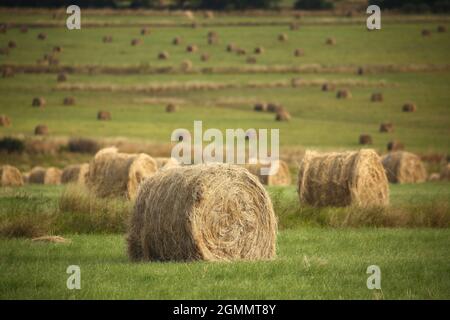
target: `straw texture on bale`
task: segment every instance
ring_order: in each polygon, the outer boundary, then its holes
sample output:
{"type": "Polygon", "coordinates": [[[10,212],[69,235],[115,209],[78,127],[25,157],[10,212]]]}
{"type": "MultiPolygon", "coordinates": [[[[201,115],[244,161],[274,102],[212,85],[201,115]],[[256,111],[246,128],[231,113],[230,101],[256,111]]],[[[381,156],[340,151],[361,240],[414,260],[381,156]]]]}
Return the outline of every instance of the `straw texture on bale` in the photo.
{"type": "Polygon", "coordinates": [[[179,161],[177,159],[170,157],[157,157],[153,159],[156,161],[158,169],[160,170],[163,169],[168,169],[176,167],[179,167],[180,165],[179,161]]]}
{"type": "Polygon", "coordinates": [[[11,125],[11,122],[9,117],[5,115],[0,115],[0,126],[5,127],[7,127],[11,125]]]}
{"type": "Polygon", "coordinates": [[[181,64],[181,69],[186,72],[186,71],[190,71],[193,67],[193,63],[189,60],[184,60],[181,64]]]}
{"type": "Polygon", "coordinates": [[[99,111],[97,115],[97,119],[100,120],[106,121],[111,120],[111,113],[107,111],[99,111]]]}
{"type": "Polygon", "coordinates": [[[16,168],[12,166],[8,165],[4,165],[0,167],[0,186],[3,187],[22,186],[24,183],[22,175],[20,171],[16,168]]]}
{"type": "Polygon", "coordinates": [[[285,186],[291,184],[291,177],[290,173],[289,168],[286,162],[282,160],[278,160],[273,162],[270,164],[264,164],[260,163],[254,164],[246,164],[245,167],[248,171],[257,177],[262,184],[267,185],[276,185],[285,186]],[[269,175],[262,174],[261,171],[262,168],[269,168],[274,171],[278,165],[278,171],[273,172],[269,175]]]}
{"type": "Polygon", "coordinates": [[[38,125],[35,127],[34,134],[37,135],[47,135],[49,132],[49,130],[47,126],[45,125],[38,125]]]}
{"type": "Polygon", "coordinates": [[[31,183],[37,184],[54,185],[58,185],[61,183],[61,179],[62,171],[59,169],[53,167],[45,168],[40,167],[36,167],[31,170],[28,178],[28,182],[31,183]]]}
{"type": "Polygon", "coordinates": [[[86,183],[90,190],[97,196],[102,198],[114,196],[119,197],[124,197],[130,199],[134,199],[138,190],[140,183],[145,179],[153,175],[157,170],[157,164],[155,160],[146,154],[132,154],[118,153],[116,148],[105,148],[98,152],[90,163],[88,177],[86,183]]]}
{"type": "Polygon", "coordinates": [[[373,140],[371,136],[367,134],[361,134],[359,137],[359,144],[363,145],[372,144],[373,144],[373,140]]]}
{"type": "Polygon", "coordinates": [[[328,153],[321,154],[315,152],[307,151],[300,165],[298,179],[298,191],[301,204],[307,204],[320,207],[327,206],[347,206],[351,205],[360,206],[383,206],[389,204],[389,190],[388,181],[379,157],[375,151],[370,149],[364,149],[356,152],[328,153]]]}
{"type": "Polygon", "coordinates": [[[276,103],[268,103],[267,106],[267,111],[270,112],[277,112],[283,109],[283,108],[280,104],[276,103]]]}
{"type": "Polygon", "coordinates": [[[382,163],[386,172],[389,182],[394,183],[418,183],[426,181],[427,177],[427,172],[422,162],[418,156],[414,154],[404,151],[398,151],[394,152],[390,152],[382,158],[382,163]]]}
{"type": "Polygon", "coordinates": [[[189,52],[194,52],[198,51],[198,47],[195,45],[189,45],[186,47],[186,51],[189,52]]]}
{"type": "Polygon", "coordinates": [[[172,40],[172,44],[175,45],[179,45],[182,41],[180,37],[176,37],[172,40]]]}
{"type": "Polygon", "coordinates": [[[185,261],[196,260],[219,261],[248,260],[265,260],[274,258],[276,254],[277,221],[270,198],[261,183],[244,168],[226,164],[209,164],[182,167],[161,171],[144,182],[138,194],[128,233],[128,255],[132,261],[185,261]]]}
{"type": "Polygon", "coordinates": [[[228,52],[232,52],[236,50],[236,45],[232,43],[231,43],[227,45],[226,50],[228,52]]]}
{"type": "Polygon", "coordinates": [[[87,176],[89,172],[89,166],[88,162],[83,164],[70,165],[66,167],[65,167],[62,173],[61,179],[61,183],[65,184],[69,183],[73,183],[80,184],[84,185],[86,181],[87,176]]]}

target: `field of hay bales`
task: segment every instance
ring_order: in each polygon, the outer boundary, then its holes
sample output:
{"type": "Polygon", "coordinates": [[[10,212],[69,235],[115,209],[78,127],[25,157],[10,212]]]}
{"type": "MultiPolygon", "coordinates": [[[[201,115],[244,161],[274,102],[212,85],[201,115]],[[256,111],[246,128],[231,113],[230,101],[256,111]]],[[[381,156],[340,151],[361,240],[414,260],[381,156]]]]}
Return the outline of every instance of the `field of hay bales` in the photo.
{"type": "MultiPolygon", "coordinates": [[[[0,299],[137,299],[449,299],[450,198],[448,168],[450,149],[450,32],[438,32],[438,26],[450,26],[449,15],[385,15],[380,31],[367,31],[364,12],[349,16],[328,13],[304,13],[299,19],[291,12],[217,13],[212,18],[196,12],[193,17],[180,12],[83,10],[81,30],[67,30],[64,10],[0,9],[0,24],[5,25],[0,34],[0,174],[0,299]],[[172,131],[180,127],[192,131],[194,120],[202,120],[204,128],[280,129],[280,157],[291,175],[288,185],[260,185],[257,178],[236,177],[236,186],[219,178],[227,192],[212,192],[216,180],[173,177],[184,190],[172,187],[166,177],[145,186],[162,189],[146,193],[162,206],[148,206],[142,198],[135,199],[137,187],[170,157],[172,131]],[[196,234],[184,235],[181,227],[175,236],[166,232],[187,223],[180,215],[182,205],[202,206],[202,210],[216,210],[215,196],[220,198],[220,208],[229,208],[233,214],[224,218],[230,237],[222,254],[214,252],[215,238],[202,237],[208,216],[199,214],[196,234]],[[132,263],[127,253],[127,237],[135,201],[159,224],[151,236],[158,245],[158,261],[132,263]],[[369,147],[383,177],[367,179],[366,167],[354,164],[354,158],[325,168],[321,163],[299,184],[298,175],[312,165],[303,158],[307,149],[322,153],[337,152],[343,157],[369,147]],[[66,289],[66,267],[75,264],[82,268],[82,290],[66,289]],[[389,163],[387,178],[383,174],[381,157],[388,152],[388,146],[414,155],[414,166],[403,152],[397,158],[407,160],[389,163]],[[366,285],[368,265],[379,265],[382,272],[382,290],[369,290],[366,285]],[[265,232],[275,237],[254,232],[264,212],[272,203],[275,220],[265,232]],[[99,149],[112,146],[118,149],[117,157],[99,164],[92,160],[99,149]],[[168,254],[187,247],[199,261],[170,261],[168,254]],[[269,241],[270,254],[253,254],[259,236],[269,241]],[[380,206],[364,206],[370,194],[380,206]],[[270,260],[248,261],[244,258],[265,256],[270,260]],[[240,255],[243,261],[213,262],[208,260],[231,260],[240,255]],[[363,195],[354,202],[354,189],[363,195]],[[432,36],[422,36],[423,29],[430,30],[432,36]],[[248,246],[249,255],[237,250],[248,246]],[[259,207],[253,211],[253,194],[259,207]],[[326,45],[329,38],[335,39],[334,45],[326,45]],[[203,250],[192,250],[193,242],[203,250]]],[[[155,256],[154,247],[149,249],[143,261],[155,256]]],[[[164,170],[180,166],[171,160],[164,170]]],[[[218,221],[208,222],[213,231],[218,221]]],[[[177,175],[190,170],[177,168],[177,175]]],[[[133,225],[141,223],[137,214],[133,225]]]]}

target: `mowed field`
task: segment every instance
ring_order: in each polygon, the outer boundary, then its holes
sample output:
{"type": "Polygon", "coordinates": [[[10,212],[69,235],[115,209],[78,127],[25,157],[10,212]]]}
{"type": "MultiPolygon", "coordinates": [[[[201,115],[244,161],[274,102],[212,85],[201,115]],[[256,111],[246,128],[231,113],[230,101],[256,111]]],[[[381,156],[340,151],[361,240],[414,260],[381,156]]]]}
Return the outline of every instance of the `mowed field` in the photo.
{"type": "MultiPolygon", "coordinates": [[[[350,18],[307,15],[298,21],[300,30],[289,30],[293,18],[285,15],[249,16],[218,15],[211,20],[199,17],[194,20],[171,14],[157,16],[128,13],[122,15],[91,11],[82,17],[82,30],[70,31],[64,27],[63,14],[54,20],[51,12],[0,12],[0,22],[29,25],[27,34],[14,27],[0,34],[0,49],[13,40],[18,45],[6,55],[0,55],[0,64],[18,71],[13,77],[0,78],[0,113],[11,118],[12,126],[0,128],[0,135],[33,138],[35,125],[46,124],[50,130],[44,141],[81,137],[96,139],[122,138],[134,143],[170,144],[170,134],[174,129],[185,128],[193,132],[193,120],[202,120],[204,129],[279,128],[282,153],[294,150],[357,150],[359,134],[371,134],[373,142],[372,148],[383,154],[389,141],[400,140],[411,151],[426,157],[449,154],[450,150],[450,32],[436,33],[437,25],[450,26],[448,16],[388,16],[380,31],[366,31],[364,16],[350,18]],[[293,117],[290,122],[275,122],[275,113],[255,112],[252,106],[259,101],[281,103],[293,117]],[[51,66],[36,63],[56,46],[64,49],[56,55],[60,64],[51,66]],[[248,51],[246,55],[227,52],[225,48],[230,42],[248,51]],[[390,133],[379,133],[381,122],[392,122],[396,129],[390,133]],[[97,121],[98,110],[111,111],[112,121],[97,121]],[[352,99],[336,99],[336,91],[345,88],[351,91],[352,99]],[[406,101],[416,103],[417,111],[412,113],[401,112],[406,101]],[[32,108],[33,97],[45,97],[45,108],[32,108]],[[206,38],[209,31],[218,33],[218,44],[209,45],[206,38]],[[165,108],[170,101],[180,106],[176,113],[166,113],[165,108]],[[384,102],[370,102],[373,92],[383,93],[384,102]],[[336,90],[326,92],[320,90],[323,83],[336,84],[336,90]],[[63,106],[63,98],[75,97],[75,106],[63,106]],[[180,66],[187,59],[193,67],[185,73],[180,66]],[[188,44],[198,45],[197,53],[185,52],[188,44]],[[57,76],[61,71],[67,75],[67,82],[57,82],[57,76]],[[164,50],[169,54],[168,60],[158,60],[158,54],[164,50]],[[139,33],[143,25],[151,25],[147,36],[139,33]],[[327,37],[336,38],[336,46],[326,46],[327,37]],[[103,43],[102,38],[107,35],[113,36],[113,43],[103,43]],[[289,37],[284,43],[276,39],[282,32],[289,37]],[[252,54],[255,47],[264,47],[264,54],[252,54]],[[433,31],[430,37],[420,35],[423,28],[433,31]],[[294,57],[296,48],[304,49],[304,56],[294,57]],[[131,39],[142,39],[141,45],[130,46],[131,39]],[[174,36],[182,39],[180,46],[171,44],[174,36]],[[36,39],[41,31],[47,34],[47,40],[36,39]],[[209,61],[200,61],[203,53],[209,54],[209,61]],[[248,56],[256,58],[256,63],[247,63],[248,56]],[[198,22],[196,29],[189,25],[198,22]]],[[[310,208],[299,203],[294,185],[268,189],[280,224],[275,261],[226,263],[131,263],[126,256],[125,239],[127,219],[133,203],[116,200],[74,206],[63,186],[26,186],[22,188],[3,188],[0,192],[0,299],[68,298],[233,299],[449,299],[450,285],[450,195],[448,182],[429,182],[415,185],[390,185],[390,205],[387,209],[367,211],[356,208],[310,208]],[[66,267],[73,264],[82,269],[82,290],[67,290],[66,267]],[[368,290],[366,268],[373,264],[381,266],[383,290],[368,290]],[[64,244],[36,243],[26,237],[41,232],[60,235],[72,241],[64,244]]],[[[92,155],[62,151],[55,154],[0,154],[0,164],[12,164],[26,172],[36,165],[64,165],[89,161],[92,155]]],[[[296,161],[289,163],[295,185],[296,161]]],[[[439,171],[436,163],[426,164],[430,172],[439,171]]]]}

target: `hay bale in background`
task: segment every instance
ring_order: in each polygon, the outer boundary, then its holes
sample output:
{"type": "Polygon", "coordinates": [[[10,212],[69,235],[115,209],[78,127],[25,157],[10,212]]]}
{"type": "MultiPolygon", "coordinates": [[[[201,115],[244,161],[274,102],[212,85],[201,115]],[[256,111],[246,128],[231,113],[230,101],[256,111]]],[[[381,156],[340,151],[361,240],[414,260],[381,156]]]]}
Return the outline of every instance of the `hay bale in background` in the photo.
{"type": "Polygon", "coordinates": [[[196,45],[190,44],[192,45],[188,45],[186,48],[186,51],[190,53],[193,53],[198,51],[198,49],[197,45],[196,45]]]}
{"type": "Polygon", "coordinates": [[[374,102],[382,102],[383,100],[383,94],[379,92],[375,93],[373,93],[371,97],[371,101],[374,102]]]}
{"type": "Polygon", "coordinates": [[[289,112],[286,110],[282,108],[276,112],[276,115],[275,120],[278,121],[289,121],[291,120],[291,116],[289,112]]]}
{"type": "Polygon", "coordinates": [[[26,26],[21,26],[20,28],[20,32],[23,33],[27,33],[28,31],[28,27],[26,26]]]}
{"type": "Polygon", "coordinates": [[[193,63],[189,60],[184,60],[181,64],[181,69],[183,72],[187,72],[191,70],[192,70],[193,66],[193,63]]]}
{"type": "Polygon", "coordinates": [[[442,168],[440,174],[440,180],[445,181],[450,181],[450,163],[446,163],[442,168]]]}
{"type": "Polygon", "coordinates": [[[112,119],[111,114],[109,111],[98,111],[97,115],[97,119],[103,121],[108,121],[112,119]]]}
{"type": "Polygon", "coordinates": [[[329,38],[327,38],[326,41],[326,45],[332,45],[332,46],[336,45],[336,39],[331,37],[329,38]]]}
{"type": "Polygon", "coordinates": [[[17,48],[17,43],[14,41],[10,40],[8,43],[8,48],[12,49],[17,48]]]}
{"type": "Polygon", "coordinates": [[[70,152],[83,153],[87,153],[92,154],[96,153],[99,149],[99,144],[94,140],[86,138],[71,138],[68,143],[67,147],[70,152]]]}
{"type": "Polygon", "coordinates": [[[11,124],[10,118],[8,116],[4,115],[0,115],[0,127],[9,127],[11,124]]]}
{"type": "Polygon", "coordinates": [[[166,51],[162,51],[164,52],[160,52],[158,55],[158,59],[161,60],[165,60],[169,59],[169,53],[166,51]]]}
{"type": "Polygon", "coordinates": [[[209,54],[207,53],[203,53],[200,58],[201,60],[201,61],[205,62],[209,60],[210,58],[209,54]]]}
{"type": "Polygon", "coordinates": [[[431,31],[427,29],[423,29],[421,33],[423,35],[421,36],[427,37],[431,36],[431,31]]]}
{"type": "Polygon", "coordinates": [[[46,168],[38,167],[34,167],[30,172],[28,180],[29,183],[37,184],[54,185],[59,185],[61,182],[61,178],[62,172],[60,169],[53,167],[46,168]]]}
{"type": "Polygon", "coordinates": [[[49,132],[49,130],[47,126],[46,125],[40,124],[35,127],[34,134],[37,135],[47,135],[49,132]]]}
{"type": "Polygon", "coordinates": [[[298,191],[300,203],[319,207],[328,206],[347,206],[351,205],[362,206],[386,206],[389,202],[389,190],[388,181],[379,157],[375,151],[370,149],[364,149],[355,152],[329,153],[320,154],[315,152],[307,151],[303,159],[300,164],[298,179],[298,191]]]}
{"type": "Polygon", "coordinates": [[[267,111],[267,104],[263,102],[259,102],[254,105],[254,111],[261,112],[267,111]]]}
{"type": "Polygon", "coordinates": [[[264,48],[262,47],[256,47],[254,50],[254,54],[263,54],[264,52],[264,48]]]}
{"type": "Polygon", "coordinates": [[[12,77],[14,76],[14,72],[12,68],[10,67],[3,67],[2,70],[2,77],[5,78],[12,77]]]}
{"type": "Polygon", "coordinates": [[[52,50],[54,53],[61,53],[63,50],[61,46],[54,46],[52,50]]]}
{"type": "Polygon", "coordinates": [[[226,50],[227,52],[231,52],[235,51],[237,47],[234,43],[231,43],[226,46],[226,50]]]}
{"type": "Polygon", "coordinates": [[[402,111],[405,112],[415,112],[417,110],[417,106],[413,103],[405,103],[402,108],[402,111]]]}
{"type": "Polygon", "coordinates": [[[322,91],[334,91],[335,89],[335,85],[330,83],[324,83],[321,88],[322,88],[322,91]]]}
{"type": "Polygon", "coordinates": [[[352,98],[352,96],[351,92],[347,89],[341,89],[340,91],[339,89],[336,95],[337,98],[340,99],[348,99],[352,98]]]}
{"type": "Polygon", "coordinates": [[[150,29],[146,27],[142,27],[144,28],[141,28],[140,33],[141,35],[145,35],[150,34],[150,29]]]}
{"type": "Polygon", "coordinates": [[[287,41],[288,39],[288,38],[287,34],[283,33],[281,34],[279,34],[278,37],[278,41],[283,42],[287,41]]]}
{"type": "Polygon", "coordinates": [[[88,162],[83,164],[79,164],[71,165],[65,167],[62,172],[61,181],[62,184],[73,183],[85,185],[86,180],[89,173],[89,166],[88,162]]]}
{"type": "Polygon", "coordinates": [[[365,72],[364,68],[362,67],[358,67],[357,72],[358,75],[363,75],[365,72]]]}
{"type": "Polygon", "coordinates": [[[22,175],[20,171],[16,168],[12,166],[8,165],[2,165],[0,168],[0,185],[1,187],[5,187],[22,186],[24,183],[22,175]]]}
{"type": "Polygon", "coordinates": [[[245,167],[249,172],[257,177],[262,184],[272,186],[276,185],[281,186],[286,186],[291,184],[291,177],[290,173],[289,168],[286,162],[282,160],[276,160],[278,161],[273,161],[269,164],[264,164],[260,163],[254,164],[246,164],[245,167]],[[278,167],[278,171],[274,172],[270,175],[265,175],[261,174],[261,168],[268,168],[273,171],[278,167]]]}
{"type": "Polygon", "coordinates": [[[245,49],[241,48],[236,48],[235,53],[236,51],[236,54],[240,56],[248,54],[247,53],[247,51],[245,49]]]}
{"type": "Polygon", "coordinates": [[[278,111],[283,109],[283,106],[281,104],[277,103],[268,103],[267,106],[267,110],[268,112],[272,112],[274,113],[278,112],[278,111]]]}
{"type": "Polygon", "coordinates": [[[135,197],[141,182],[152,175],[157,171],[157,164],[155,160],[146,154],[132,154],[118,153],[116,148],[105,148],[98,152],[90,163],[89,172],[86,183],[89,188],[96,196],[104,198],[113,196],[118,197],[124,197],[130,199],[135,197]]]}
{"type": "Polygon", "coordinates": [[[214,14],[213,11],[205,11],[204,14],[204,18],[209,19],[210,19],[214,18],[214,14]]]}
{"type": "Polygon", "coordinates": [[[257,62],[256,57],[250,56],[248,58],[247,56],[246,63],[251,64],[255,64],[257,62]]]}
{"type": "Polygon", "coordinates": [[[418,183],[426,181],[427,177],[427,172],[422,162],[418,156],[414,154],[404,151],[397,151],[395,152],[391,152],[386,155],[382,157],[382,163],[385,169],[389,182],[394,183],[418,183]]]}
{"type": "Polygon", "coordinates": [[[39,33],[37,37],[39,40],[45,40],[47,37],[48,36],[44,33],[39,33]]]}
{"type": "Polygon", "coordinates": [[[443,25],[439,25],[437,28],[437,32],[442,33],[447,32],[447,27],[443,25]]]}
{"type": "Polygon", "coordinates": [[[394,130],[394,125],[391,123],[381,123],[380,125],[379,132],[387,132],[387,133],[395,131],[394,130]]]}
{"type": "Polygon", "coordinates": [[[131,42],[131,46],[137,46],[142,44],[142,40],[140,39],[132,39],[131,42]]]}
{"type": "Polygon", "coordinates": [[[298,48],[294,50],[294,55],[295,57],[299,57],[304,56],[304,50],[300,48],[298,48]]]}
{"type": "Polygon", "coordinates": [[[65,97],[63,101],[63,104],[67,106],[70,106],[75,105],[75,98],[73,97],[65,97]]]}
{"type": "Polygon", "coordinates": [[[211,261],[256,260],[275,258],[276,251],[277,221],[271,201],[266,191],[256,178],[243,168],[224,164],[190,166],[161,171],[143,183],[137,198],[127,237],[129,258],[134,261],[147,261],[151,260],[170,261],[206,260],[211,261]]]}
{"type": "Polygon", "coordinates": [[[387,150],[390,151],[394,151],[403,150],[404,148],[404,144],[396,140],[394,140],[389,142],[388,142],[387,146],[387,150]]]}
{"type": "Polygon", "coordinates": [[[62,73],[60,73],[59,75],[58,73],[57,80],[59,82],[63,82],[67,81],[67,77],[66,74],[62,73]]]}
{"type": "Polygon", "coordinates": [[[170,113],[175,112],[179,109],[178,108],[175,104],[171,103],[170,103],[166,105],[166,112],[170,113]]]}
{"type": "Polygon", "coordinates": [[[371,136],[368,134],[361,134],[359,137],[359,144],[364,145],[368,145],[373,144],[373,140],[371,136]]]}
{"type": "Polygon", "coordinates": [[[112,36],[104,36],[102,39],[103,43],[111,43],[113,40],[112,36]]]}
{"type": "Polygon", "coordinates": [[[178,45],[181,44],[182,41],[180,37],[175,37],[172,41],[173,46],[174,45],[178,45]]]}
{"type": "Polygon", "coordinates": [[[300,28],[300,26],[298,22],[291,22],[290,25],[290,30],[294,31],[295,30],[299,30],[300,28]]]}
{"type": "Polygon", "coordinates": [[[158,170],[167,169],[168,169],[181,166],[181,165],[177,159],[170,157],[157,157],[153,159],[155,160],[157,164],[158,170]]]}
{"type": "Polygon", "coordinates": [[[32,102],[32,106],[35,107],[44,107],[46,104],[46,100],[42,97],[36,97],[34,98],[33,98],[32,102]]]}

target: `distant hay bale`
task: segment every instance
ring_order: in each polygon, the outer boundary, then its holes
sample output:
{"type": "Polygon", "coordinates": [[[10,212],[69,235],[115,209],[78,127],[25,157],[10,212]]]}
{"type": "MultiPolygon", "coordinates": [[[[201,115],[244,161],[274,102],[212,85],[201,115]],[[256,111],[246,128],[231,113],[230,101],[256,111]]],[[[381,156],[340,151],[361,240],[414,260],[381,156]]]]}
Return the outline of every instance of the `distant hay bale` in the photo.
{"type": "Polygon", "coordinates": [[[194,15],[192,11],[188,10],[184,11],[184,16],[189,19],[194,19],[194,15]]]}
{"type": "Polygon", "coordinates": [[[330,83],[324,83],[321,88],[322,88],[322,91],[334,91],[335,89],[335,85],[330,83]]]}
{"type": "Polygon", "coordinates": [[[236,48],[235,50],[238,56],[239,55],[246,55],[247,53],[247,51],[245,49],[241,48],[236,48]]]}
{"type": "Polygon", "coordinates": [[[102,40],[103,42],[104,43],[111,43],[113,40],[112,36],[103,36],[102,40]]]}
{"type": "Polygon", "coordinates": [[[34,134],[37,135],[47,135],[49,132],[49,130],[47,126],[46,125],[40,124],[35,127],[34,134]]]}
{"type": "Polygon", "coordinates": [[[109,197],[124,197],[130,199],[134,199],[138,190],[140,183],[154,174],[157,170],[157,164],[155,160],[146,154],[132,154],[118,153],[116,148],[106,148],[99,151],[94,157],[89,166],[89,173],[87,177],[86,184],[95,195],[102,198],[109,197]]]}
{"type": "Polygon", "coordinates": [[[99,145],[96,140],[85,138],[71,138],[68,142],[68,143],[67,147],[70,152],[79,153],[83,153],[92,154],[96,153],[99,149],[99,145]]]}
{"type": "Polygon", "coordinates": [[[22,175],[20,171],[16,168],[12,166],[8,165],[2,165],[0,168],[0,186],[3,187],[9,187],[22,186],[24,183],[22,175]]]}
{"type": "Polygon", "coordinates": [[[179,109],[178,108],[175,104],[171,103],[170,103],[166,105],[166,112],[170,113],[175,112],[179,109]]]}
{"type": "Polygon", "coordinates": [[[0,127],[9,127],[11,124],[10,118],[8,116],[4,115],[0,115],[0,127]]]}
{"type": "Polygon", "coordinates": [[[142,44],[142,40],[140,39],[132,39],[131,42],[131,46],[137,46],[142,44]]]}
{"type": "Polygon", "coordinates": [[[386,155],[382,157],[382,163],[385,169],[388,180],[392,183],[418,183],[426,181],[427,177],[427,172],[422,162],[418,156],[414,154],[404,151],[394,151],[396,152],[391,152],[386,155]]]}
{"type": "Polygon", "coordinates": [[[84,185],[86,181],[87,177],[89,173],[89,164],[87,163],[83,163],[85,164],[80,164],[70,165],[64,168],[62,172],[61,181],[62,184],[73,183],[84,185]]]}
{"type": "Polygon", "coordinates": [[[404,148],[404,144],[396,140],[395,140],[388,142],[387,146],[387,150],[390,151],[396,151],[403,150],[404,148]]]}
{"type": "Polygon", "coordinates": [[[0,24],[0,33],[5,34],[7,32],[8,28],[9,27],[5,24],[0,24]]]}
{"type": "Polygon", "coordinates": [[[132,261],[185,261],[196,260],[219,261],[248,260],[263,260],[275,258],[276,252],[277,221],[270,198],[258,179],[241,167],[224,164],[211,164],[181,167],[162,171],[144,182],[138,194],[128,233],[128,255],[132,261]]]}
{"type": "Polygon", "coordinates": [[[58,185],[61,184],[61,179],[62,171],[59,169],[52,167],[46,168],[38,167],[34,167],[30,172],[29,179],[28,177],[28,182],[32,184],[58,185]]]}
{"type": "Polygon", "coordinates": [[[326,39],[326,45],[332,45],[330,46],[336,45],[336,39],[334,38],[330,38],[332,37],[326,39]]]}
{"type": "Polygon", "coordinates": [[[11,41],[8,42],[8,48],[12,49],[17,48],[17,44],[16,42],[11,40],[11,41]]]}
{"type": "Polygon", "coordinates": [[[27,33],[28,31],[28,27],[26,26],[21,26],[20,28],[20,32],[23,33],[27,33]]]}
{"type": "Polygon", "coordinates": [[[198,51],[198,47],[195,45],[191,44],[190,46],[189,44],[186,48],[186,51],[192,53],[196,52],[198,51]]]}
{"type": "Polygon", "coordinates": [[[299,30],[300,28],[300,26],[298,22],[291,22],[290,25],[290,30],[294,31],[295,30],[299,30]]]}
{"type": "Polygon", "coordinates": [[[281,109],[277,111],[276,114],[275,120],[278,121],[289,121],[291,120],[291,116],[289,112],[287,110],[281,109]]]}
{"type": "Polygon", "coordinates": [[[440,174],[440,180],[445,181],[450,181],[450,163],[448,163],[442,167],[440,174]]]}
{"type": "Polygon", "coordinates": [[[214,14],[213,11],[205,11],[204,14],[204,18],[209,19],[210,19],[214,18],[214,14]]]}
{"type": "Polygon", "coordinates": [[[289,168],[286,162],[282,160],[276,160],[278,161],[273,161],[269,164],[264,164],[260,163],[254,164],[246,164],[245,167],[249,172],[257,177],[262,184],[272,186],[278,185],[279,186],[286,186],[291,184],[291,177],[290,173],[289,168]],[[268,175],[262,174],[261,169],[265,168],[269,169],[272,174],[268,175]],[[276,172],[274,170],[278,168],[276,172]]]}
{"type": "Polygon", "coordinates": [[[111,114],[109,111],[98,111],[97,115],[97,119],[103,121],[108,121],[112,119],[111,114]]]}
{"type": "Polygon", "coordinates": [[[67,106],[70,106],[75,105],[75,98],[73,97],[65,97],[63,101],[63,104],[67,106]]]}
{"type": "Polygon", "coordinates": [[[10,49],[6,47],[7,48],[0,48],[0,55],[9,55],[10,51],[10,49]]]}
{"type": "Polygon", "coordinates": [[[44,33],[39,33],[37,37],[39,40],[45,40],[47,37],[48,36],[44,33]]]}
{"type": "Polygon", "coordinates": [[[219,39],[214,37],[215,38],[209,38],[207,39],[207,43],[210,45],[218,44],[219,43],[219,39]]]}
{"type": "Polygon", "coordinates": [[[172,168],[181,166],[180,162],[176,159],[171,157],[157,157],[153,159],[155,160],[157,164],[158,170],[160,170],[164,169],[164,170],[172,168]]]}
{"type": "Polygon", "coordinates": [[[57,80],[59,82],[63,82],[67,81],[67,77],[66,74],[62,73],[60,73],[59,75],[58,73],[57,80]]]}
{"type": "Polygon", "coordinates": [[[140,33],[141,35],[145,35],[150,34],[150,29],[146,27],[142,28],[141,27],[140,33]]]}
{"type": "Polygon", "coordinates": [[[61,53],[63,50],[61,46],[54,46],[52,51],[55,53],[61,53]]]}
{"type": "Polygon", "coordinates": [[[358,75],[363,75],[365,72],[363,67],[358,67],[357,72],[358,75]]]}
{"type": "Polygon", "coordinates": [[[161,60],[165,60],[169,59],[169,53],[165,51],[161,52],[158,55],[158,59],[161,60]]]}
{"type": "Polygon", "coordinates": [[[270,112],[276,113],[277,112],[283,109],[283,106],[281,104],[277,103],[272,103],[272,102],[267,104],[267,111],[270,112]]]}
{"type": "Polygon", "coordinates": [[[352,96],[351,92],[347,89],[340,89],[342,90],[338,90],[336,96],[339,99],[348,99],[352,98],[352,96]]]}
{"type": "Polygon", "coordinates": [[[428,178],[428,181],[439,181],[440,179],[440,174],[438,173],[431,173],[428,178]]]}
{"type": "Polygon", "coordinates": [[[197,22],[193,22],[191,25],[191,28],[195,29],[199,27],[198,26],[197,22]]]}
{"type": "Polygon", "coordinates": [[[263,102],[259,102],[254,105],[254,111],[260,112],[264,112],[267,111],[267,104],[263,102]]]}
{"type": "Polygon", "coordinates": [[[417,106],[413,103],[405,103],[402,108],[402,111],[405,112],[415,112],[417,110],[417,106]]]}
{"type": "Polygon", "coordinates": [[[288,38],[287,34],[283,33],[281,34],[279,34],[278,37],[278,41],[283,42],[287,41],[288,39],[288,38]]]}
{"type": "Polygon", "coordinates": [[[178,45],[181,44],[182,40],[180,37],[176,37],[172,40],[172,44],[174,45],[178,45]]]}
{"type": "Polygon", "coordinates": [[[423,35],[421,36],[427,37],[431,36],[431,31],[427,29],[423,29],[421,33],[423,35]]]}
{"type": "Polygon", "coordinates": [[[382,102],[383,100],[383,94],[379,92],[378,92],[371,94],[371,101],[374,102],[382,102]]]}
{"type": "Polygon", "coordinates": [[[29,182],[29,180],[30,172],[24,172],[23,174],[22,172],[22,177],[24,184],[30,183],[29,182]]]}
{"type": "Polygon", "coordinates": [[[394,125],[391,123],[381,123],[380,125],[379,132],[384,132],[389,133],[394,131],[394,125]]]}
{"type": "Polygon", "coordinates": [[[185,72],[187,72],[191,70],[192,70],[193,66],[193,63],[189,60],[184,60],[181,64],[181,70],[185,72]]]}
{"type": "Polygon", "coordinates": [[[360,206],[386,206],[389,202],[389,190],[388,181],[379,157],[375,151],[370,149],[361,149],[363,150],[338,153],[326,153],[322,154],[309,151],[306,152],[304,157],[300,164],[298,179],[298,190],[300,203],[319,207],[330,206],[347,206],[351,205],[360,206]]]}
{"type": "Polygon", "coordinates": [[[299,57],[304,56],[304,50],[300,48],[298,48],[294,50],[294,56],[299,57]]]}
{"type": "Polygon", "coordinates": [[[235,51],[237,47],[236,46],[234,43],[231,43],[226,46],[226,50],[227,52],[231,52],[235,51]]]}
{"type": "Polygon", "coordinates": [[[447,27],[443,25],[439,25],[437,28],[437,32],[442,33],[447,32],[447,27]]]}
{"type": "Polygon", "coordinates": [[[44,107],[46,104],[46,100],[42,97],[36,97],[34,98],[33,98],[32,102],[32,106],[35,107],[44,107]]]}
{"type": "Polygon", "coordinates": [[[265,50],[264,49],[263,47],[256,47],[254,50],[254,54],[263,54],[265,50]]]}
{"type": "Polygon", "coordinates": [[[209,60],[210,59],[210,55],[207,53],[203,53],[200,58],[201,60],[201,61],[205,62],[209,60]]]}
{"type": "Polygon", "coordinates": [[[359,137],[359,144],[364,145],[368,145],[373,144],[373,140],[371,135],[365,134],[361,134],[359,137]]]}
{"type": "Polygon", "coordinates": [[[12,68],[10,67],[3,67],[2,70],[2,77],[5,78],[12,77],[14,76],[14,72],[12,68]]]}
{"type": "Polygon", "coordinates": [[[246,63],[251,64],[255,64],[257,61],[256,57],[250,56],[248,58],[247,56],[246,63]]]}

